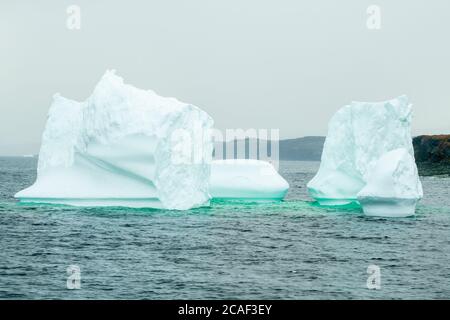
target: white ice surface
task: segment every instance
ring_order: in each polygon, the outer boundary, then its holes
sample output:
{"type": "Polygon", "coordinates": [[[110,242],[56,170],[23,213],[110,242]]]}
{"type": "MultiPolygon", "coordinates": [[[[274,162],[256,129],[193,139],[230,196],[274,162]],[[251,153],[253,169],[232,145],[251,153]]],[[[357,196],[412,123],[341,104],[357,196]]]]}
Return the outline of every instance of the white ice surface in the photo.
{"type": "Polygon", "coordinates": [[[211,171],[210,193],[213,198],[228,199],[271,199],[276,200],[283,199],[288,190],[289,186],[285,179],[281,177],[272,165],[267,162],[258,160],[232,159],[227,160],[217,160],[212,162],[211,171]]]}
{"type": "Polygon", "coordinates": [[[368,178],[366,186],[358,193],[358,200],[362,206],[366,215],[389,216],[408,216],[414,214],[417,201],[423,197],[423,192],[416,165],[414,159],[405,148],[399,148],[385,154],[378,160],[376,165],[368,178]]]}
{"type": "Polygon", "coordinates": [[[141,90],[126,84],[112,71],[107,71],[96,87],[92,95],[85,101],[80,103],[66,99],[57,94],[54,98],[43,135],[41,148],[39,156],[37,180],[32,186],[17,193],[15,197],[28,202],[45,202],[78,205],[116,205],[178,209],[186,209],[207,204],[209,200],[209,184],[212,143],[208,133],[213,123],[212,119],[202,110],[192,105],[170,98],[161,97],[152,91],[141,90]],[[188,134],[194,161],[177,161],[185,158],[186,141],[173,138],[179,131],[188,134]]]}
{"type": "MultiPolygon", "coordinates": [[[[46,175],[40,179],[38,187],[48,191],[48,193],[37,192],[37,194],[33,194],[33,187],[27,191],[29,196],[23,197],[23,201],[29,202],[52,203],[79,206],[118,206],[163,208],[157,197],[156,189],[149,181],[138,179],[131,179],[115,174],[111,174],[107,171],[97,169],[97,166],[93,165],[76,155],[76,162],[80,165],[58,170],[52,170],[46,175]],[[92,194],[96,196],[87,196],[92,194]]],[[[211,197],[219,199],[264,200],[282,200],[287,193],[289,186],[285,179],[281,177],[270,163],[264,161],[240,159],[236,160],[217,160],[211,162],[210,191],[211,197]]],[[[138,140],[135,136],[119,145],[114,145],[113,149],[129,153],[133,152],[128,148],[138,140]]],[[[143,140],[142,145],[150,145],[149,141],[143,140]]],[[[143,154],[143,162],[150,159],[143,154]]],[[[141,144],[136,144],[138,149],[141,144]]]]}
{"type": "MultiPolygon", "coordinates": [[[[319,170],[315,177],[307,185],[310,195],[322,204],[332,205],[349,203],[357,200],[358,194],[366,185],[380,158],[387,153],[398,148],[403,148],[411,157],[413,161],[408,161],[411,170],[417,170],[414,161],[414,154],[410,130],[411,122],[412,107],[405,95],[398,98],[383,102],[372,103],[366,102],[354,102],[342,108],[334,115],[330,121],[319,170]]],[[[395,198],[399,196],[389,187],[389,197],[395,198]]]]}

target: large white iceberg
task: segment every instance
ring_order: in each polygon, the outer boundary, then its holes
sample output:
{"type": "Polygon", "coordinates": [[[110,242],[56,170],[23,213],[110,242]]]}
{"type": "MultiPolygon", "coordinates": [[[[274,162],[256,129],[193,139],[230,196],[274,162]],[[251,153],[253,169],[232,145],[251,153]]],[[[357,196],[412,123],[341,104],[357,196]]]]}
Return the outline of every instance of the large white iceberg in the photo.
{"type": "Polygon", "coordinates": [[[78,103],[55,94],[43,136],[39,157],[37,179],[32,186],[14,195],[22,201],[54,203],[74,205],[147,207],[175,209],[186,209],[207,204],[210,198],[209,191],[210,165],[212,150],[212,142],[208,133],[213,123],[212,119],[202,110],[190,104],[181,102],[173,98],[162,97],[151,91],[142,90],[126,84],[112,71],[108,71],[97,85],[92,95],[84,102],[78,103]],[[188,140],[179,139],[188,135],[188,140]]]}
{"type": "Polygon", "coordinates": [[[112,71],[107,71],[96,87],[92,95],[84,102],[73,101],[56,94],[53,100],[44,132],[39,156],[37,178],[33,185],[19,192],[14,196],[22,202],[64,204],[78,206],[120,206],[177,209],[187,209],[207,204],[211,197],[226,199],[232,198],[245,199],[282,199],[287,192],[288,184],[268,162],[254,160],[226,160],[212,161],[212,141],[210,131],[213,121],[207,114],[195,106],[181,102],[173,98],[164,98],[151,91],[141,90],[126,84],[112,71]]]}
{"type": "MultiPolygon", "coordinates": [[[[323,205],[338,205],[358,201],[358,194],[373,178],[373,173],[375,169],[391,175],[393,170],[383,171],[385,160],[379,158],[391,151],[401,148],[411,156],[409,160],[404,157],[399,158],[400,166],[409,166],[412,171],[417,170],[414,160],[414,154],[410,130],[411,122],[412,107],[406,96],[402,96],[388,101],[375,103],[361,102],[354,102],[340,109],[331,119],[318,173],[307,185],[310,195],[323,205]]],[[[387,190],[393,191],[405,188],[401,194],[403,198],[414,199],[418,200],[422,194],[422,189],[420,181],[417,175],[412,179],[417,190],[412,191],[404,186],[411,182],[410,177],[399,176],[389,181],[396,185],[387,190]]],[[[390,192],[389,199],[397,199],[398,194],[390,192]]],[[[372,188],[376,186],[385,187],[377,183],[373,183],[372,188]]],[[[362,195],[361,199],[367,199],[362,195]]],[[[363,207],[366,202],[362,201],[363,207]]],[[[386,207],[382,210],[388,211],[386,207]]]]}
{"type": "Polygon", "coordinates": [[[212,162],[211,170],[210,193],[213,198],[226,199],[279,200],[284,198],[290,185],[282,178],[271,164],[264,161],[247,159],[229,159],[227,160],[217,160],[212,162]]]}

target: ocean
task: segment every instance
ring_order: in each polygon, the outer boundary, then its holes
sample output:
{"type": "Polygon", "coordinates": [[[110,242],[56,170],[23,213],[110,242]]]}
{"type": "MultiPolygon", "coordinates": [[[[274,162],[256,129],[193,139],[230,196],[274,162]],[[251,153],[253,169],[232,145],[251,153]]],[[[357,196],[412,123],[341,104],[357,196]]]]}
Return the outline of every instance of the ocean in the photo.
{"type": "Polygon", "coordinates": [[[319,162],[286,161],[280,164],[280,174],[290,183],[290,191],[285,201],[264,203],[235,201],[213,201],[209,207],[183,211],[119,208],[85,208],[62,206],[18,204],[12,196],[35,181],[37,162],[35,158],[15,157],[1,157],[0,162],[0,299],[450,299],[450,177],[421,177],[425,194],[417,209],[415,218],[383,218],[365,217],[358,206],[347,206],[343,208],[320,208],[307,195],[306,184],[318,170],[319,162]],[[375,265],[379,269],[380,288],[376,290],[367,287],[369,265],[375,265]],[[67,268],[74,265],[79,269],[80,289],[69,290],[67,268]]]}

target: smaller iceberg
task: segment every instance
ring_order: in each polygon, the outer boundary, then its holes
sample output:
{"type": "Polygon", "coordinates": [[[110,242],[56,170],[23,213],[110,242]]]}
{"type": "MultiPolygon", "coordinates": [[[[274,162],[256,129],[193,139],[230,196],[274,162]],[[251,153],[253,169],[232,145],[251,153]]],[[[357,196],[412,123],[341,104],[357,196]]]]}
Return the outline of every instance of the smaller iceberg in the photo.
{"type": "Polygon", "coordinates": [[[309,194],[322,205],[342,205],[354,202],[360,202],[365,213],[373,215],[394,216],[401,216],[414,214],[415,203],[422,197],[422,189],[415,164],[411,133],[412,106],[405,95],[388,101],[372,103],[368,102],[353,102],[337,111],[330,121],[319,170],[315,176],[307,185],[309,194]]]}
{"type": "Polygon", "coordinates": [[[399,148],[385,154],[378,160],[376,165],[369,177],[366,185],[358,194],[358,200],[362,206],[365,214],[375,216],[404,217],[414,215],[417,202],[423,197],[423,192],[414,158],[409,153],[405,148],[399,148]]]}
{"type": "Polygon", "coordinates": [[[218,160],[212,161],[211,168],[210,192],[212,197],[218,199],[280,200],[284,198],[289,188],[289,185],[286,180],[282,178],[271,164],[267,162],[259,160],[243,159],[229,159],[227,160],[218,160]]]}

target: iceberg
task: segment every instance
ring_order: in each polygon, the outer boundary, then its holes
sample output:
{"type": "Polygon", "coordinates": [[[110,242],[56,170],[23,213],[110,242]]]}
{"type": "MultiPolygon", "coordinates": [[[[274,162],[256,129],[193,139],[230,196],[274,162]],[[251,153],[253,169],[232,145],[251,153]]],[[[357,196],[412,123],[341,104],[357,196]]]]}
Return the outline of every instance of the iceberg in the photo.
{"type": "MultiPolygon", "coordinates": [[[[408,167],[409,172],[417,172],[410,130],[412,111],[412,107],[405,95],[383,102],[372,103],[368,102],[354,102],[342,108],[334,115],[330,121],[319,170],[313,179],[308,183],[307,187],[310,195],[322,205],[341,205],[361,201],[363,206],[383,198],[390,199],[388,203],[395,204],[395,199],[403,203],[407,199],[419,199],[421,195],[421,184],[417,175],[412,176],[399,174],[397,169],[387,168],[383,172],[383,166],[387,164],[383,156],[390,157],[397,156],[396,160],[399,167],[404,168],[408,167]],[[373,174],[375,170],[384,175],[396,175],[384,180],[384,185],[375,179],[373,174]],[[398,188],[414,180],[414,191],[405,188],[402,193],[398,193],[398,188]],[[411,157],[409,158],[404,155],[400,157],[397,153],[385,155],[397,149],[402,149],[411,157]],[[387,193],[373,191],[376,187],[385,188],[387,193]],[[390,188],[386,188],[387,181],[393,184],[390,188]],[[366,186],[370,189],[365,189],[358,199],[358,195],[366,186]]],[[[368,205],[365,212],[376,214],[379,210],[371,210],[375,207],[368,205]]],[[[385,215],[389,214],[388,206],[384,206],[385,215]]]]}
{"type": "Polygon", "coordinates": [[[416,205],[419,199],[423,197],[423,192],[414,158],[409,153],[405,148],[400,148],[391,151],[383,155],[377,162],[368,179],[366,186],[357,194],[358,202],[362,205],[365,215],[384,216],[391,216],[406,217],[414,214],[416,205]]]}
{"type": "Polygon", "coordinates": [[[213,145],[209,133],[213,123],[209,115],[194,105],[181,102],[174,98],[161,97],[152,91],[139,89],[127,84],[113,71],[107,71],[95,88],[93,94],[84,102],[73,101],[56,94],[53,100],[44,132],[39,156],[36,182],[32,186],[21,191],[14,196],[21,201],[94,206],[121,206],[178,209],[187,209],[208,204],[210,197],[209,190],[210,166],[213,145]],[[188,140],[180,138],[188,136],[188,140]]]}
{"type": "Polygon", "coordinates": [[[226,199],[283,199],[288,189],[288,183],[281,177],[270,163],[257,160],[222,160],[212,161],[213,142],[210,132],[213,122],[209,115],[195,106],[170,98],[161,97],[154,92],[139,89],[127,84],[113,71],[107,71],[95,88],[91,96],[84,102],[73,101],[56,94],[53,98],[44,132],[38,161],[37,178],[34,184],[14,195],[20,202],[59,204],[78,206],[112,206],[158,208],[183,210],[208,204],[211,197],[226,199]]]}
{"type": "Polygon", "coordinates": [[[212,162],[211,167],[210,194],[214,199],[236,199],[259,200],[282,200],[288,191],[289,185],[285,179],[281,177],[272,165],[266,161],[247,159],[229,159],[225,160],[216,160],[212,162]]]}

